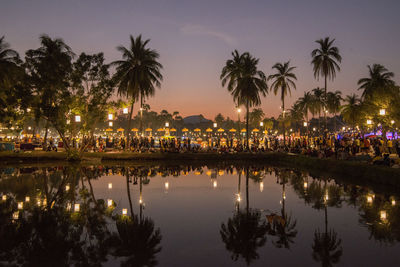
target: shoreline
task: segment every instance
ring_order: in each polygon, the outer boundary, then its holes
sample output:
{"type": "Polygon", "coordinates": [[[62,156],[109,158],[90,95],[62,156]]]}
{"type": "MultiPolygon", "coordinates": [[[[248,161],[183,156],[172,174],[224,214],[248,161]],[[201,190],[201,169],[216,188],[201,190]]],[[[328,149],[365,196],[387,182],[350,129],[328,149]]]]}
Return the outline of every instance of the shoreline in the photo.
{"type": "Polygon", "coordinates": [[[71,163],[66,160],[67,154],[63,152],[36,152],[28,153],[0,152],[0,167],[4,166],[37,164],[41,163],[46,164],[52,164],[56,163],[89,165],[94,164],[137,165],[212,165],[226,165],[230,164],[245,165],[259,165],[289,168],[296,168],[300,170],[309,172],[311,174],[315,173],[326,178],[334,178],[344,182],[351,181],[360,184],[375,184],[385,186],[394,186],[400,188],[400,169],[396,169],[383,166],[371,165],[361,161],[355,161],[328,159],[322,159],[299,155],[294,155],[276,152],[256,153],[221,154],[215,153],[139,153],[126,152],[114,153],[85,153],[82,162],[71,163]]]}

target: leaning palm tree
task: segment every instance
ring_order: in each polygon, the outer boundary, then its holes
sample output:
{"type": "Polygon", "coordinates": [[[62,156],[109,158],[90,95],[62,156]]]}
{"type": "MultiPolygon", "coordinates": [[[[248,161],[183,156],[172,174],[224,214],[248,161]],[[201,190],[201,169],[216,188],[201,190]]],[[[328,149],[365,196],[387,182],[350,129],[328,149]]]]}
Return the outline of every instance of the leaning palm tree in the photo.
{"type": "Polygon", "coordinates": [[[8,71],[19,63],[19,57],[18,53],[14,50],[10,49],[10,45],[6,42],[4,41],[5,37],[4,36],[0,38],[0,81],[1,81],[6,78],[6,73],[7,75],[8,71]]]}
{"type": "Polygon", "coordinates": [[[381,91],[390,86],[394,85],[394,81],[391,79],[394,77],[394,73],[387,70],[383,65],[377,64],[373,64],[372,67],[368,64],[369,74],[369,78],[363,78],[358,81],[359,90],[363,90],[362,97],[365,98],[369,98],[373,96],[376,91],[381,91]]]}
{"type": "MultiPolygon", "coordinates": [[[[327,79],[333,80],[336,75],[336,71],[340,71],[339,63],[341,62],[342,58],[339,53],[339,49],[335,46],[333,46],[334,39],[330,40],[331,39],[328,37],[315,41],[315,42],[319,44],[319,48],[315,49],[311,52],[312,60],[311,64],[313,65],[313,70],[315,78],[319,78],[320,76],[324,76],[324,82],[325,102],[327,98],[327,79]]],[[[326,114],[324,114],[325,118],[325,129],[326,127],[326,114]]]]}
{"type": "Polygon", "coordinates": [[[250,55],[248,52],[241,54],[236,50],[232,53],[233,59],[228,60],[222,70],[220,77],[223,87],[227,83],[227,88],[233,97],[235,103],[246,106],[246,143],[248,149],[249,147],[249,111],[250,107],[257,106],[261,104],[260,94],[265,97],[268,89],[265,74],[257,68],[259,60],[250,55]]]}
{"type": "Polygon", "coordinates": [[[127,147],[129,150],[129,136],[134,103],[140,98],[141,108],[145,99],[155,94],[155,87],[161,87],[161,82],[163,78],[161,72],[162,66],[158,61],[159,56],[158,52],[146,47],[150,40],[143,40],[141,35],[135,38],[131,34],[130,39],[130,47],[118,46],[116,49],[122,53],[122,60],[114,61],[112,64],[116,66],[116,71],[114,78],[117,84],[118,94],[127,98],[130,99],[131,105],[128,123],[127,136],[127,147]]]}
{"type": "Polygon", "coordinates": [[[340,91],[336,91],[334,92],[328,92],[327,97],[327,101],[326,103],[328,112],[329,112],[334,115],[334,131],[336,131],[336,113],[339,111],[341,103],[342,98],[341,95],[342,94],[340,91]]]}
{"type": "MultiPolygon", "coordinates": [[[[283,119],[285,116],[285,96],[289,93],[291,96],[291,88],[296,89],[296,85],[294,81],[298,79],[297,78],[293,71],[296,67],[290,67],[290,61],[283,63],[277,63],[271,68],[276,70],[276,73],[269,76],[267,80],[272,80],[271,88],[276,96],[280,91],[280,96],[282,103],[283,119]]],[[[285,133],[285,127],[283,128],[284,144],[286,144],[285,133]]]]}

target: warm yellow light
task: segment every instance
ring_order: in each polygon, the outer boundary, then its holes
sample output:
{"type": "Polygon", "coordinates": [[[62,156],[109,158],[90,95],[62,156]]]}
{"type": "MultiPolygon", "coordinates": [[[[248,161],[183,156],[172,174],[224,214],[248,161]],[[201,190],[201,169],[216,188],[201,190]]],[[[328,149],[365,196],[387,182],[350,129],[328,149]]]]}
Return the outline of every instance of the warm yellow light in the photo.
{"type": "Polygon", "coordinates": [[[394,124],[396,122],[393,120],[391,120],[391,124],[394,124]]]}
{"type": "Polygon", "coordinates": [[[166,181],[164,185],[166,190],[170,189],[169,188],[169,183],[167,180],[167,183],[166,181]]]}
{"type": "Polygon", "coordinates": [[[42,204],[44,205],[42,206],[46,206],[47,204],[47,199],[44,199],[42,204]]]}
{"type": "Polygon", "coordinates": [[[379,114],[382,115],[386,115],[386,110],[384,109],[380,109],[379,114]]]}
{"type": "Polygon", "coordinates": [[[122,215],[127,215],[127,209],[122,209],[122,215]]]}
{"type": "Polygon", "coordinates": [[[217,186],[217,181],[215,181],[217,180],[213,181],[213,188],[216,188],[217,186]]]}
{"type": "Polygon", "coordinates": [[[71,203],[67,203],[67,205],[66,210],[69,211],[70,211],[72,207],[71,203]]]}
{"type": "Polygon", "coordinates": [[[260,192],[263,192],[264,187],[264,183],[262,182],[260,182],[259,186],[260,192]]]}
{"type": "Polygon", "coordinates": [[[31,130],[32,129],[30,125],[28,128],[28,130],[31,130]]]}
{"type": "Polygon", "coordinates": [[[240,194],[237,194],[236,197],[236,201],[239,202],[241,201],[241,197],[240,194]]]}
{"type": "Polygon", "coordinates": [[[342,130],[345,131],[346,127],[342,127],[342,130]]]}
{"type": "Polygon", "coordinates": [[[329,200],[329,196],[328,192],[326,192],[324,197],[325,201],[328,201],[329,200]]]}
{"type": "Polygon", "coordinates": [[[80,203],[79,205],[78,203],[74,205],[74,210],[75,212],[79,212],[80,210],[80,203]]]}
{"type": "Polygon", "coordinates": [[[108,183],[108,189],[112,189],[112,183],[108,183]]]}
{"type": "Polygon", "coordinates": [[[303,185],[305,189],[308,188],[308,183],[306,182],[304,182],[304,185],[303,185]]]}
{"type": "Polygon", "coordinates": [[[128,108],[123,108],[123,114],[128,114],[128,108]]]}
{"type": "Polygon", "coordinates": [[[139,202],[139,204],[143,204],[143,200],[142,197],[140,197],[139,202]]]}
{"type": "Polygon", "coordinates": [[[367,121],[367,125],[371,125],[372,124],[372,120],[368,119],[367,121]]]}
{"type": "Polygon", "coordinates": [[[385,210],[381,210],[383,211],[380,211],[380,219],[384,221],[385,220],[387,219],[387,214],[385,210]]]}
{"type": "Polygon", "coordinates": [[[27,108],[27,112],[30,112],[32,110],[29,108],[27,108]]]}
{"type": "Polygon", "coordinates": [[[294,130],[290,129],[290,133],[291,132],[294,130]]]}
{"type": "Polygon", "coordinates": [[[113,122],[111,121],[108,123],[109,127],[112,127],[113,126],[113,122]]]}
{"type": "Polygon", "coordinates": [[[75,118],[75,122],[81,122],[81,116],[80,115],[76,115],[75,118]]]}
{"type": "Polygon", "coordinates": [[[108,120],[113,120],[113,115],[114,114],[110,113],[108,115],[108,120]]]}
{"type": "Polygon", "coordinates": [[[307,127],[308,125],[307,121],[306,123],[305,121],[303,124],[304,127],[307,127]]]}
{"type": "Polygon", "coordinates": [[[37,205],[40,206],[41,204],[41,200],[39,198],[37,201],[37,205]]]}
{"type": "Polygon", "coordinates": [[[70,185],[66,185],[65,190],[68,191],[70,190],[70,185]]]}
{"type": "Polygon", "coordinates": [[[316,131],[316,128],[314,126],[313,131],[316,131]]]}
{"type": "Polygon", "coordinates": [[[28,196],[25,197],[25,202],[30,202],[30,197],[28,196]]]}
{"type": "Polygon", "coordinates": [[[3,195],[2,198],[3,201],[6,201],[7,199],[7,195],[3,195]]]}
{"type": "Polygon", "coordinates": [[[18,208],[19,210],[23,209],[23,202],[18,202],[18,208]]]}
{"type": "Polygon", "coordinates": [[[372,196],[367,196],[367,201],[368,203],[372,203],[373,201],[373,200],[372,196]]]}
{"type": "Polygon", "coordinates": [[[217,122],[213,123],[213,127],[216,128],[217,127],[217,123],[215,123],[217,122]]]}
{"type": "Polygon", "coordinates": [[[241,113],[241,109],[239,107],[237,110],[238,113],[241,113]]]}
{"type": "Polygon", "coordinates": [[[393,198],[391,202],[392,206],[395,206],[396,204],[395,198],[394,200],[393,198]]]}
{"type": "Polygon", "coordinates": [[[19,218],[19,212],[17,211],[13,213],[13,219],[15,220],[19,218]]]}
{"type": "Polygon", "coordinates": [[[107,206],[110,207],[113,205],[113,200],[112,199],[108,199],[107,202],[107,206]]]}
{"type": "Polygon", "coordinates": [[[264,123],[262,122],[260,122],[260,127],[263,127],[264,125],[264,123]]]}

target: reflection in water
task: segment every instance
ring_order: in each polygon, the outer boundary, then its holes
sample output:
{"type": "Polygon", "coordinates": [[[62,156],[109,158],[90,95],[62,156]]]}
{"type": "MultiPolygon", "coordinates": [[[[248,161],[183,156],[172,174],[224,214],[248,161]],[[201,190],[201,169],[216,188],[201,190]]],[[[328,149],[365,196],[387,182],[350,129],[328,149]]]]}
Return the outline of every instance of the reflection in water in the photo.
{"type": "MultiPolygon", "coordinates": [[[[296,170],[273,168],[263,166],[235,165],[226,164],[207,166],[198,165],[152,166],[78,166],[69,165],[61,167],[9,168],[0,170],[0,261],[16,265],[80,265],[84,266],[101,265],[110,261],[117,261],[124,266],[153,266],[158,264],[157,257],[161,250],[161,232],[150,217],[145,217],[145,200],[150,201],[146,187],[152,181],[152,177],[162,177],[161,189],[165,193],[176,187],[171,178],[189,174],[198,175],[207,174],[211,179],[210,190],[217,192],[225,186],[219,177],[228,174],[235,178],[234,204],[228,208],[234,214],[221,224],[219,230],[222,243],[234,262],[242,259],[248,264],[253,263],[270,249],[294,249],[297,245],[310,248],[312,259],[323,266],[330,266],[341,263],[343,252],[341,233],[337,232],[329,221],[328,211],[346,206],[355,208],[359,215],[358,220],[361,226],[368,230],[370,239],[383,244],[394,245],[400,241],[400,209],[397,196],[375,192],[368,188],[356,185],[339,184],[330,179],[314,177],[307,173],[296,170]],[[324,214],[324,225],[322,229],[311,225],[313,234],[307,244],[297,238],[298,232],[297,225],[303,223],[298,213],[294,217],[287,203],[287,197],[302,199],[305,205],[324,214]],[[104,198],[99,196],[93,183],[108,175],[117,175],[124,178],[122,193],[129,206],[121,207],[108,195],[104,198]],[[280,204],[279,211],[273,212],[273,203],[267,202],[261,207],[250,203],[256,193],[266,193],[272,177],[276,178],[280,204]],[[249,180],[256,184],[258,192],[249,190],[249,180]],[[133,188],[137,188],[139,196],[132,194],[133,188]]],[[[105,182],[104,188],[109,192],[117,190],[118,183],[105,182]]]]}

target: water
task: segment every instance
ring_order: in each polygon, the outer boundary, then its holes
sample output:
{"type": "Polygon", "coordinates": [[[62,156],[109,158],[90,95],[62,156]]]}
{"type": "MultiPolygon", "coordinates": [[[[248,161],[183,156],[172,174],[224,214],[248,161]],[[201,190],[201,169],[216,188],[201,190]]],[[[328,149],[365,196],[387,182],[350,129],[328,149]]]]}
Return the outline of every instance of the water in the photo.
{"type": "Polygon", "coordinates": [[[0,261],[5,264],[29,264],[33,266],[91,265],[120,266],[232,266],[371,266],[400,266],[400,199],[393,188],[376,191],[372,188],[351,184],[338,183],[334,180],[311,176],[307,173],[296,170],[256,166],[226,164],[218,166],[150,166],[131,165],[109,166],[39,166],[19,168],[1,167],[0,193],[3,197],[0,203],[0,261]]]}

